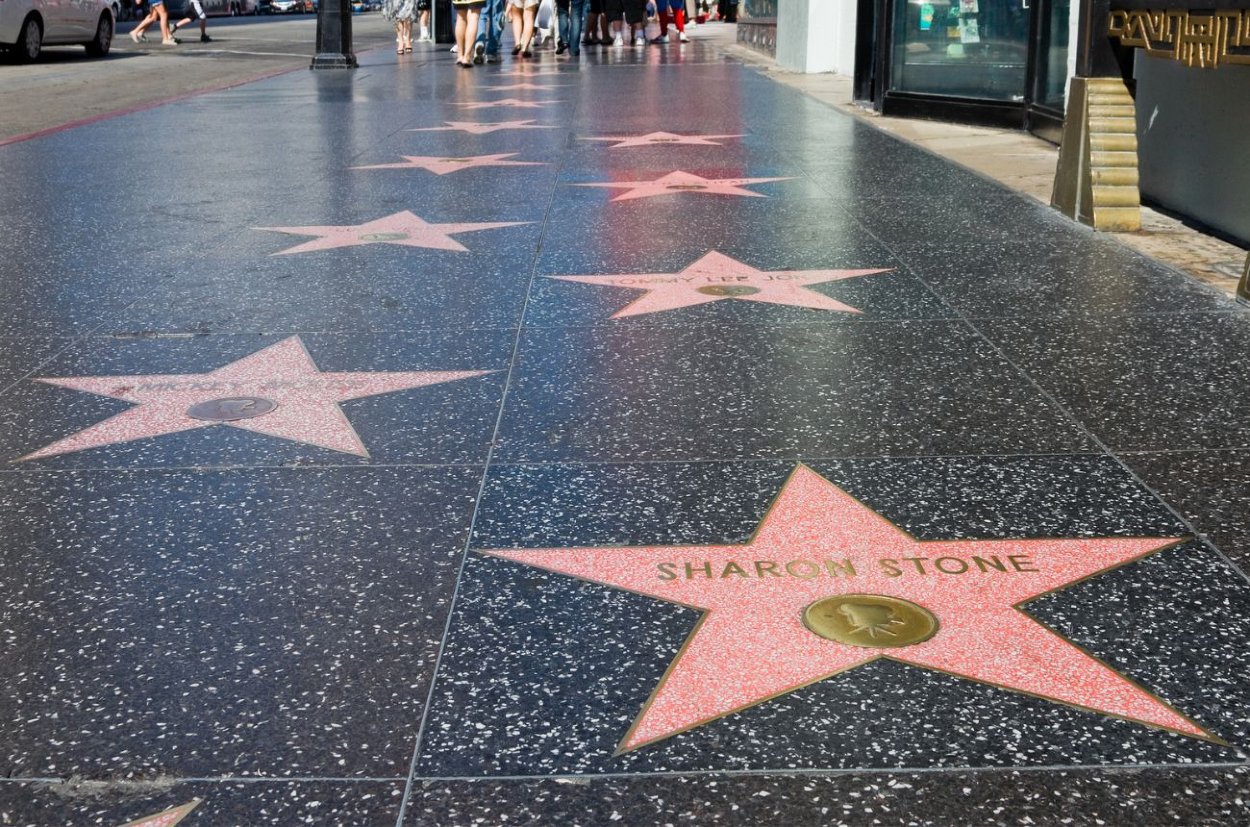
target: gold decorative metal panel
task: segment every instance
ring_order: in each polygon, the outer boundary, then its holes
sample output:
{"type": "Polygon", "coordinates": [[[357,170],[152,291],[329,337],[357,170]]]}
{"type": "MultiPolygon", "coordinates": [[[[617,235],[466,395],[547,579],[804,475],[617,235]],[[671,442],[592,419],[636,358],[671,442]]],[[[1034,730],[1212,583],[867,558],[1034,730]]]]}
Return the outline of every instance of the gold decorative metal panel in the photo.
{"type": "Polygon", "coordinates": [[[1112,10],[1107,32],[1124,46],[1144,49],[1149,55],[1169,57],[1190,67],[1213,68],[1226,64],[1250,65],[1250,10],[1226,10],[1198,13],[1177,9],[1164,10],[1112,10]]]}

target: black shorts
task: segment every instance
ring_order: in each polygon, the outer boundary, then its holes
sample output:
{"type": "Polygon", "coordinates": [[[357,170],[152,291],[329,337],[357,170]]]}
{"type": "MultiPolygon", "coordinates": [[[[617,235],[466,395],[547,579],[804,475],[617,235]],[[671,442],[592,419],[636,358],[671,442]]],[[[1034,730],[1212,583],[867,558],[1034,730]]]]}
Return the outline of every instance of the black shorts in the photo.
{"type": "Polygon", "coordinates": [[[604,0],[604,11],[610,19],[616,20],[623,16],[629,24],[640,24],[646,21],[646,0],[604,0]]]}
{"type": "Polygon", "coordinates": [[[415,8],[419,11],[429,11],[431,7],[431,0],[416,0],[415,8]]]}

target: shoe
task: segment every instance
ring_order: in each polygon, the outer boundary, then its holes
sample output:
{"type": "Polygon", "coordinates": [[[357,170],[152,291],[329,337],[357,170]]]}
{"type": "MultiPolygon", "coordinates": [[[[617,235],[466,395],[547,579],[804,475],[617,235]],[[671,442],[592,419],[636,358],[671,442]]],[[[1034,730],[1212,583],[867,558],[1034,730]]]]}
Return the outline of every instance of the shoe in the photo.
{"type": "Polygon", "coordinates": [[[487,54],[485,60],[487,64],[497,64],[501,62],[501,57],[496,53],[491,54],[487,54]]]}
{"type": "Polygon", "coordinates": [[[212,42],[212,38],[206,34],[202,34],[200,37],[200,43],[207,43],[212,42]]]}
{"type": "Polygon", "coordinates": [[[181,41],[175,38],[170,38],[162,40],[162,45],[166,46],[170,46],[179,45],[181,41]]]}
{"type": "Polygon", "coordinates": [[[404,50],[406,54],[410,54],[414,51],[411,45],[406,45],[404,50]]]}
{"type": "Polygon", "coordinates": [[[618,47],[622,47],[624,44],[623,38],[621,34],[616,34],[613,41],[613,46],[618,47]]]}
{"type": "Polygon", "coordinates": [[[690,42],[688,36],[683,32],[679,32],[678,35],[679,42],[686,43],[690,42]]]}
{"type": "Polygon", "coordinates": [[[526,49],[521,52],[521,57],[526,58],[533,58],[533,53],[530,49],[526,49]]]}
{"type": "Polygon", "coordinates": [[[576,49],[570,49],[570,53],[571,57],[578,57],[580,54],[580,50],[576,49]]]}
{"type": "Polygon", "coordinates": [[[431,39],[429,29],[423,28],[420,33],[419,37],[418,42],[429,42],[431,39]]]}
{"type": "Polygon", "coordinates": [[[568,45],[562,42],[556,47],[556,54],[561,55],[565,53],[568,49],[568,45]]]}
{"type": "Polygon", "coordinates": [[[669,40],[667,35],[661,35],[654,38],[650,41],[653,44],[658,45],[667,44],[669,40]]]}
{"type": "Polygon", "coordinates": [[[132,30],[129,34],[131,40],[136,44],[138,44],[146,39],[142,34],[134,30],[132,30]]]}
{"type": "Polygon", "coordinates": [[[483,65],[485,58],[485,44],[481,42],[476,42],[473,48],[473,53],[472,62],[477,65],[483,65]]]}
{"type": "Polygon", "coordinates": [[[169,23],[169,32],[172,37],[176,32],[178,27],[177,23],[169,23]]]}
{"type": "Polygon", "coordinates": [[[511,53],[514,57],[520,54],[522,49],[523,48],[519,45],[512,47],[511,53]]]}
{"type": "Polygon", "coordinates": [[[633,45],[636,47],[641,47],[646,45],[646,41],[645,36],[640,34],[634,40],[633,45]]]}

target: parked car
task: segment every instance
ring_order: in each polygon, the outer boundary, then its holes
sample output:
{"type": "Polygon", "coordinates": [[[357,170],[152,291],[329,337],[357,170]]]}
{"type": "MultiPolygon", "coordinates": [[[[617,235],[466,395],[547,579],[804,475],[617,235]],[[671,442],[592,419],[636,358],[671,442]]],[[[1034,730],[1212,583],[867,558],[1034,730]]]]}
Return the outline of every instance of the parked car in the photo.
{"type": "Polygon", "coordinates": [[[38,58],[44,45],[84,45],[89,56],[104,56],[110,50],[115,30],[115,15],[110,0],[0,0],[0,47],[6,48],[20,61],[33,61],[38,58]]]}
{"type": "Polygon", "coordinates": [[[309,0],[271,0],[271,9],[273,13],[302,13],[308,11],[313,11],[316,9],[309,0]]]}

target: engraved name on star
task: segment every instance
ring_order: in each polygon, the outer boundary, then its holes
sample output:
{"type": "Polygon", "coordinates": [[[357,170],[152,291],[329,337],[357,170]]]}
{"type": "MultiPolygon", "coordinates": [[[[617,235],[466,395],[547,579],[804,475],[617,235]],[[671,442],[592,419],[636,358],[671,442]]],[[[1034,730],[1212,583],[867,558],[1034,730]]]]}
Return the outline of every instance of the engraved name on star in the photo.
{"type": "Polygon", "coordinates": [[[616,318],[647,314],[727,300],[739,300],[860,314],[860,310],[811,289],[809,285],[888,272],[888,268],[790,271],[769,271],[759,270],[719,252],[711,251],[677,273],[548,276],[553,279],[602,286],[630,288],[645,291],[643,295],[612,315],[616,318]]]}
{"type": "Polygon", "coordinates": [[[509,108],[541,108],[545,106],[562,103],[564,101],[556,100],[526,101],[513,98],[506,98],[493,101],[465,102],[455,104],[461,108],[474,109],[480,109],[500,107],[509,108]]]}
{"type": "Polygon", "coordinates": [[[340,402],[485,375],[495,371],[325,372],[319,370],[298,336],[292,336],[207,373],[122,376],[42,377],[36,381],[133,403],[134,407],[18,459],[24,461],[218,425],[228,426],[366,458],[369,452],[340,407],[340,402]]]}
{"type": "Polygon", "coordinates": [[[341,225],[284,227],[259,227],[253,229],[297,235],[318,236],[315,240],[306,242],[271,254],[276,255],[287,255],[345,247],[373,244],[386,244],[460,252],[468,252],[467,248],[452,238],[455,234],[515,226],[532,222],[503,222],[431,224],[407,210],[358,225],[341,225]]]}
{"type": "Polygon", "coordinates": [[[743,188],[747,185],[793,180],[793,177],[773,177],[712,179],[682,171],[675,171],[650,181],[580,183],[576,186],[621,189],[626,191],[610,200],[620,201],[679,194],[720,195],[763,198],[768,196],[743,188]]]}
{"type": "Polygon", "coordinates": [[[917,540],[806,466],[798,466],[746,545],[554,548],[484,550],[480,553],[652,597],[701,611],[702,616],[619,745],[619,752],[634,750],[883,658],[1196,738],[1224,743],[1164,701],[1028,615],[1023,603],[1180,543],[1180,538],[1126,537],[1063,539],[917,540]]]}
{"type": "Polygon", "coordinates": [[[488,134],[499,131],[534,129],[551,129],[557,127],[546,125],[539,125],[531,118],[530,120],[524,120],[497,122],[485,122],[445,121],[446,126],[409,129],[408,131],[459,131],[476,135],[488,134]]]}
{"type": "Polygon", "coordinates": [[[660,131],[638,136],[606,136],[586,137],[582,140],[610,142],[616,142],[607,148],[612,149],[646,146],[661,145],[667,146],[681,145],[722,146],[721,139],[726,139],[742,137],[742,134],[732,134],[710,135],[695,134],[683,135],[669,132],[660,131]]]}
{"type": "Polygon", "coordinates": [[[350,168],[356,170],[393,169],[423,169],[439,175],[444,175],[477,167],[546,165],[545,162],[532,162],[508,160],[519,153],[503,153],[475,156],[402,156],[405,161],[383,164],[356,166],[350,168]]]}

